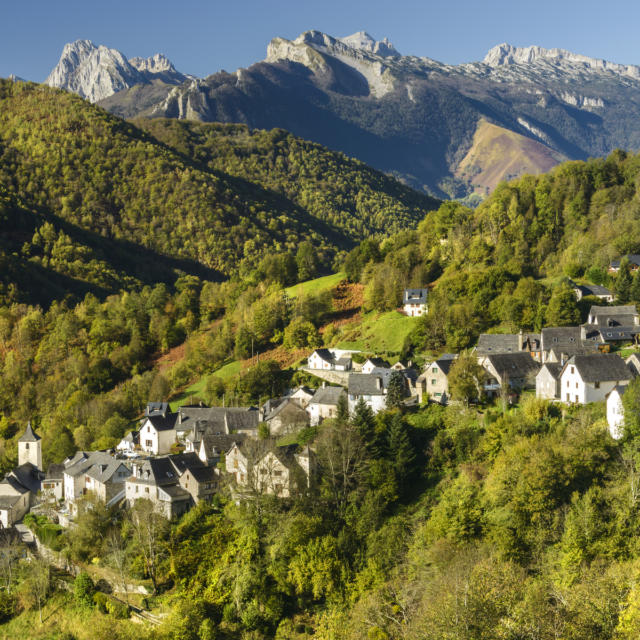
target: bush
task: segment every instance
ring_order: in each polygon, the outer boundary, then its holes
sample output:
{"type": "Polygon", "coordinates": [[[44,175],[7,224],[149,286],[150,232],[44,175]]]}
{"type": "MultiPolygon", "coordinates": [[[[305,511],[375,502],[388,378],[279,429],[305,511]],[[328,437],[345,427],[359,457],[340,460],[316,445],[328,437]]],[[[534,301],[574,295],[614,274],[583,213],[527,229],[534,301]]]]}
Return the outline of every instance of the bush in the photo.
{"type": "Polygon", "coordinates": [[[76,577],[74,581],[74,587],[73,591],[76,602],[81,606],[90,607],[93,602],[93,595],[95,591],[95,587],[92,578],[85,572],[81,572],[76,577]]]}
{"type": "Polygon", "coordinates": [[[93,601],[95,605],[97,610],[104,614],[108,613],[107,606],[108,596],[101,592],[97,592],[93,594],[93,601]]]}
{"type": "Polygon", "coordinates": [[[119,619],[125,619],[129,618],[130,613],[129,608],[126,604],[111,598],[107,598],[106,607],[108,612],[116,618],[119,619]]]}
{"type": "Polygon", "coordinates": [[[0,590],[0,623],[4,623],[10,619],[15,615],[16,611],[16,602],[13,596],[5,590],[0,590]]]}

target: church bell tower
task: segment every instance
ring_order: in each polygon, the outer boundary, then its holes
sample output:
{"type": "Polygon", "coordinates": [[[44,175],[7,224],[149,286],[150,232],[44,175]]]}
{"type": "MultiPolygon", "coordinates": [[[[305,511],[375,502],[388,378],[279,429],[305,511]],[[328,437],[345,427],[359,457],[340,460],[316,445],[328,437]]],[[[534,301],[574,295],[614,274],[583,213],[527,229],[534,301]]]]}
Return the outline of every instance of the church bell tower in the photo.
{"type": "Polygon", "coordinates": [[[26,463],[30,463],[42,471],[42,452],[41,439],[33,430],[30,422],[28,422],[25,432],[18,441],[18,464],[22,465],[26,463]]]}

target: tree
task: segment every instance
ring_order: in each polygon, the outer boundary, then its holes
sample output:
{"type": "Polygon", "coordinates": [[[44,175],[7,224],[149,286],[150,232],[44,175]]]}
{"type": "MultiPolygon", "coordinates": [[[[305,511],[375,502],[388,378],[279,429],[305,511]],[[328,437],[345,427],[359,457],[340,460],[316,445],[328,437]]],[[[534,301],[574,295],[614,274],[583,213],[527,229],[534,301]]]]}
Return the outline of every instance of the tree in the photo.
{"type": "Polygon", "coordinates": [[[405,484],[406,480],[413,475],[416,456],[407,432],[407,426],[404,422],[400,413],[393,417],[388,433],[388,446],[389,458],[394,469],[398,485],[401,487],[405,484]]]}
{"type": "Polygon", "coordinates": [[[621,304],[625,304],[631,301],[632,297],[632,292],[633,280],[628,259],[626,257],[621,260],[619,270],[615,280],[615,289],[617,302],[621,304]]]}
{"type": "Polygon", "coordinates": [[[93,595],[95,591],[95,586],[92,579],[87,573],[83,571],[77,575],[74,581],[73,590],[74,596],[77,602],[80,606],[88,608],[93,605],[93,595]]]}
{"type": "Polygon", "coordinates": [[[337,405],[337,412],[336,416],[339,421],[344,422],[348,421],[349,417],[349,413],[348,402],[346,393],[342,393],[339,397],[337,405]]]}
{"type": "Polygon", "coordinates": [[[406,395],[406,382],[403,375],[400,371],[394,370],[390,373],[387,389],[386,405],[387,409],[403,408],[403,401],[406,395]]]}
{"type": "Polygon", "coordinates": [[[567,282],[564,282],[554,288],[547,308],[546,317],[546,322],[547,326],[557,327],[564,326],[572,326],[580,324],[580,313],[576,297],[573,290],[567,282]]]}
{"type": "Polygon", "coordinates": [[[298,280],[303,281],[311,279],[317,275],[318,263],[318,258],[315,249],[310,241],[304,241],[299,246],[296,256],[296,261],[298,273],[298,280]]]}
{"type": "Polygon", "coordinates": [[[361,395],[355,405],[351,423],[357,431],[365,446],[370,451],[376,447],[375,417],[372,410],[361,395]]]}
{"type": "Polygon", "coordinates": [[[33,603],[38,607],[40,623],[42,624],[42,607],[50,590],[50,568],[47,562],[41,558],[36,556],[27,561],[23,561],[24,577],[20,588],[30,597],[33,598],[33,603]]]}
{"type": "Polygon", "coordinates": [[[136,546],[143,558],[146,572],[153,584],[154,593],[157,593],[157,574],[159,562],[164,555],[165,549],[164,540],[169,528],[169,523],[160,507],[147,499],[138,499],[127,513],[136,546]]]}
{"type": "Polygon", "coordinates": [[[470,353],[462,353],[455,361],[450,370],[448,378],[449,390],[453,400],[461,401],[466,405],[475,400],[481,400],[483,393],[483,385],[486,374],[485,370],[481,367],[474,355],[470,353]]]}

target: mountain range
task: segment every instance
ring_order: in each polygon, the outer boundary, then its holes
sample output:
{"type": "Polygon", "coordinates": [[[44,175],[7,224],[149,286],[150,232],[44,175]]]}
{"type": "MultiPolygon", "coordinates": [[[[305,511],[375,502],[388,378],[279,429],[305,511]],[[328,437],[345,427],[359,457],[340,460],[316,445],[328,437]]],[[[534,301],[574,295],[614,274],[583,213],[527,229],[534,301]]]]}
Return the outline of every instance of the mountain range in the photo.
{"type": "Polygon", "coordinates": [[[220,71],[202,79],[179,73],[164,56],[128,59],[117,51],[82,40],[65,46],[61,59],[46,83],[73,91],[124,118],[143,116],[240,123],[263,129],[281,128],[357,158],[421,190],[443,197],[484,197],[502,180],[528,173],[542,173],[563,160],[605,155],[615,148],[637,149],[640,145],[640,67],[613,63],[561,50],[500,44],[489,51],[482,62],[448,65],[429,58],[403,55],[385,38],[379,42],[363,31],[341,39],[316,31],[307,31],[294,40],[275,38],[268,44],[266,59],[232,73],[220,71]]]}

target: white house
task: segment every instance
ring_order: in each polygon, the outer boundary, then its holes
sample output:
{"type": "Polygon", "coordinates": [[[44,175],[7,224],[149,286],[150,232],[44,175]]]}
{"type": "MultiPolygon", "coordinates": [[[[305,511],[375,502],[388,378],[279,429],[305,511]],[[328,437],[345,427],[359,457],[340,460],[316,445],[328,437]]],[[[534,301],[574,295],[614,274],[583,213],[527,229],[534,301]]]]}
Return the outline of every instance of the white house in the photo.
{"type": "Polygon", "coordinates": [[[608,395],[606,404],[607,420],[611,436],[615,439],[621,439],[623,435],[624,413],[624,409],[622,401],[622,397],[627,388],[627,385],[620,385],[615,387],[608,395]]]}
{"type": "Polygon", "coordinates": [[[372,357],[369,358],[363,363],[361,371],[364,374],[370,374],[376,372],[380,370],[387,370],[391,368],[388,362],[381,358],[372,357]]]}
{"type": "Polygon", "coordinates": [[[448,376],[451,368],[457,358],[457,354],[443,354],[440,358],[426,365],[422,374],[418,377],[417,382],[418,399],[420,403],[426,400],[443,404],[448,404],[449,396],[448,376]]]}
{"type": "Polygon", "coordinates": [[[412,317],[422,316],[427,313],[428,309],[427,301],[428,293],[428,288],[420,288],[418,289],[408,289],[404,290],[403,301],[403,311],[405,315],[412,317]]]}
{"type": "Polygon", "coordinates": [[[627,383],[632,379],[632,373],[623,360],[617,354],[597,354],[573,356],[566,362],[560,375],[560,399],[564,402],[568,403],[587,404],[593,402],[604,401],[606,397],[616,386],[627,383]]]}
{"type": "Polygon", "coordinates": [[[591,296],[596,297],[606,303],[612,303],[615,296],[610,290],[603,286],[599,285],[579,285],[570,280],[570,285],[571,285],[578,301],[580,301],[584,296],[591,296]]]}
{"type": "Polygon", "coordinates": [[[349,375],[348,384],[348,402],[349,414],[353,413],[358,402],[362,398],[375,414],[382,410],[386,409],[386,390],[382,376],[374,374],[359,374],[353,373],[349,375]]]}
{"type": "Polygon", "coordinates": [[[338,350],[333,350],[322,348],[314,351],[308,358],[308,366],[310,369],[323,370],[350,371],[352,367],[352,360],[350,356],[350,352],[338,350]]]}
{"type": "Polygon", "coordinates": [[[177,439],[176,423],[178,417],[178,413],[168,413],[165,415],[160,414],[147,416],[143,421],[139,433],[139,441],[140,447],[144,452],[156,455],[161,455],[168,454],[177,439]]]}

